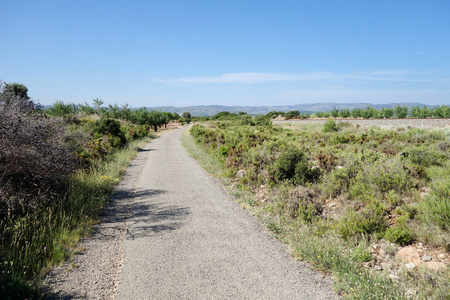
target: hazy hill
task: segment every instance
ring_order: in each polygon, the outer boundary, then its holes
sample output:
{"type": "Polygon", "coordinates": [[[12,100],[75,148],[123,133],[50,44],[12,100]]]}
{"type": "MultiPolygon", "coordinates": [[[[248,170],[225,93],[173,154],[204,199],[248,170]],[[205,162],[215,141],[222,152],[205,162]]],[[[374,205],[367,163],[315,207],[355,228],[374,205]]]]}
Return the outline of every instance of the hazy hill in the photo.
{"type": "MultiPolygon", "coordinates": [[[[348,109],[357,108],[365,108],[369,106],[379,109],[380,108],[391,108],[398,105],[411,107],[416,106],[422,107],[426,105],[419,103],[398,103],[384,104],[356,103],[340,103],[329,102],[325,103],[318,103],[277,106],[224,106],[218,105],[198,106],[176,107],[171,106],[149,107],[151,109],[174,112],[181,114],[186,111],[190,112],[192,116],[212,116],[222,111],[228,111],[234,113],[241,111],[253,115],[258,115],[265,114],[271,111],[280,111],[287,112],[293,110],[297,110],[303,113],[312,113],[326,111],[330,111],[335,107],[339,109],[350,108],[348,109]]],[[[432,104],[428,107],[434,107],[432,104]]]]}

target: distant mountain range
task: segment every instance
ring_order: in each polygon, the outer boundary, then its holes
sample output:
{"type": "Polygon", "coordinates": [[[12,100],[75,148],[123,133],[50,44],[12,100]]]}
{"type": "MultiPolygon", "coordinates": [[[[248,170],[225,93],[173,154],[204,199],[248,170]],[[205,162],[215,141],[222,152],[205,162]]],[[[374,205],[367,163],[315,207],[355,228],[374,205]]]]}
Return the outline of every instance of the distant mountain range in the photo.
{"type": "MultiPolygon", "coordinates": [[[[426,104],[416,103],[399,103],[381,104],[359,103],[341,103],[328,102],[324,103],[302,104],[293,105],[275,106],[226,106],[216,105],[198,106],[176,107],[171,106],[151,107],[147,107],[150,109],[165,111],[175,112],[181,115],[184,112],[190,112],[192,116],[212,116],[222,111],[228,111],[234,113],[241,111],[246,112],[251,115],[262,115],[272,111],[279,111],[286,112],[294,110],[298,110],[302,113],[311,113],[331,111],[334,108],[343,109],[347,108],[351,109],[356,108],[366,108],[369,106],[377,109],[384,108],[392,108],[398,105],[410,107],[417,106],[422,107],[426,104]]],[[[428,105],[428,107],[434,107],[434,105],[428,105]]]]}

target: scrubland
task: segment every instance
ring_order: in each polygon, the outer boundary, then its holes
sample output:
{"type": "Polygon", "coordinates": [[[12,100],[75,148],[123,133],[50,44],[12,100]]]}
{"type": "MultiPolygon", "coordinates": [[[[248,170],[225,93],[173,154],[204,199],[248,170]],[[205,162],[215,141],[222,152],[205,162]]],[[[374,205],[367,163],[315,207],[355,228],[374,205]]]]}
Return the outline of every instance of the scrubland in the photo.
{"type": "Polygon", "coordinates": [[[262,219],[273,234],[289,246],[294,257],[307,261],[320,271],[330,274],[334,278],[336,292],[350,299],[448,299],[450,295],[449,257],[450,245],[450,128],[439,130],[362,128],[349,123],[329,120],[323,125],[278,126],[263,118],[252,119],[245,116],[240,120],[207,122],[193,126],[184,142],[189,151],[209,170],[224,181],[243,206],[262,219]],[[413,264],[408,256],[399,256],[406,248],[420,254],[413,264]]]}

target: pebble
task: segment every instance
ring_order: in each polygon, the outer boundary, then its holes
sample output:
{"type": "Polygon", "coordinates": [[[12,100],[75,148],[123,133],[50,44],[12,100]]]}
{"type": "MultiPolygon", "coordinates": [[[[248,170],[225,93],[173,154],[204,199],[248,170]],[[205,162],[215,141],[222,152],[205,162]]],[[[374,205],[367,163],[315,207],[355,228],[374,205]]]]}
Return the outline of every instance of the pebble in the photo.
{"type": "Polygon", "coordinates": [[[422,260],[425,261],[431,261],[432,260],[431,256],[422,256],[422,260]]]}
{"type": "Polygon", "coordinates": [[[411,263],[404,264],[406,265],[404,266],[408,269],[415,269],[416,268],[415,264],[411,262],[411,263]]]}

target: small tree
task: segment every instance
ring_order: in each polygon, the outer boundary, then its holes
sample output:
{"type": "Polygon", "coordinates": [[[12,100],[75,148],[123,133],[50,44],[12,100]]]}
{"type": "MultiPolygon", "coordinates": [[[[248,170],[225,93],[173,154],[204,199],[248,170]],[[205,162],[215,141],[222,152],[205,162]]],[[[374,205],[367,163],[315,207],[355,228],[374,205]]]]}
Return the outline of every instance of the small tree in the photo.
{"type": "Polygon", "coordinates": [[[397,105],[394,110],[395,110],[395,116],[398,118],[406,118],[408,113],[408,108],[407,106],[403,106],[397,105]]]}
{"type": "Polygon", "coordinates": [[[84,105],[83,104],[79,104],[80,110],[82,112],[86,115],[91,115],[95,113],[95,109],[90,106],[86,101],[84,105]]]}
{"type": "Polygon", "coordinates": [[[97,98],[93,99],[93,100],[96,112],[99,114],[101,109],[101,105],[102,106],[104,102],[100,99],[97,98]]]}
{"type": "Polygon", "coordinates": [[[340,113],[340,110],[338,108],[334,107],[332,111],[330,112],[332,117],[335,118],[339,117],[340,113]]]}
{"type": "Polygon", "coordinates": [[[350,117],[350,110],[347,108],[343,109],[339,111],[339,116],[342,118],[346,118],[350,117]]]}
{"type": "Polygon", "coordinates": [[[5,94],[12,96],[16,96],[24,99],[29,100],[28,94],[28,90],[26,86],[22,84],[17,83],[14,83],[10,84],[5,84],[2,90],[2,93],[5,94]]]}
{"type": "Polygon", "coordinates": [[[22,112],[32,112],[40,110],[41,106],[31,101],[27,94],[28,89],[24,85],[16,83],[10,84],[4,83],[1,85],[0,96],[0,112],[9,110],[12,106],[13,108],[22,112]]]}
{"type": "Polygon", "coordinates": [[[182,116],[189,125],[191,119],[191,115],[190,112],[183,112],[182,116]]]}
{"type": "Polygon", "coordinates": [[[289,111],[285,116],[286,120],[295,118],[299,118],[300,116],[300,112],[297,110],[292,110],[294,111],[289,111]]]}
{"type": "Polygon", "coordinates": [[[55,116],[64,117],[68,115],[73,115],[77,113],[78,109],[78,108],[75,104],[71,103],[66,104],[64,101],[56,101],[53,105],[53,106],[46,109],[46,113],[49,115],[55,116]]]}
{"type": "Polygon", "coordinates": [[[350,113],[351,117],[355,118],[359,118],[363,116],[362,109],[358,108],[353,108],[350,113]]]}

